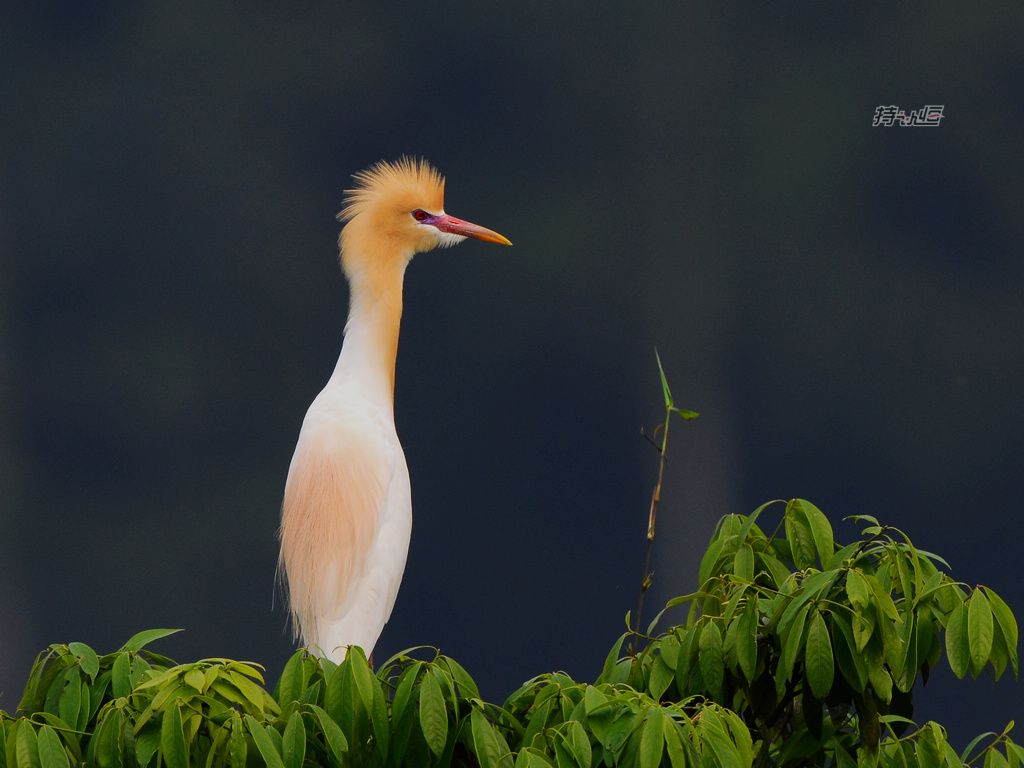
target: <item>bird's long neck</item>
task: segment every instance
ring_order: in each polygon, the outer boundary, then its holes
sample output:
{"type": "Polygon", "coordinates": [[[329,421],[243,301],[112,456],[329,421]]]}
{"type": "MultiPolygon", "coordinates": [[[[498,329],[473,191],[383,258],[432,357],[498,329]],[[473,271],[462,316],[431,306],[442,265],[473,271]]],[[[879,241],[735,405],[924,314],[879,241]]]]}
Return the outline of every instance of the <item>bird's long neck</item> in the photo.
{"type": "Polygon", "coordinates": [[[356,269],[349,272],[350,304],[342,351],[332,379],[343,380],[354,380],[372,396],[385,396],[393,408],[395,372],[402,308],[402,286],[407,259],[375,261],[372,268],[356,269]]]}

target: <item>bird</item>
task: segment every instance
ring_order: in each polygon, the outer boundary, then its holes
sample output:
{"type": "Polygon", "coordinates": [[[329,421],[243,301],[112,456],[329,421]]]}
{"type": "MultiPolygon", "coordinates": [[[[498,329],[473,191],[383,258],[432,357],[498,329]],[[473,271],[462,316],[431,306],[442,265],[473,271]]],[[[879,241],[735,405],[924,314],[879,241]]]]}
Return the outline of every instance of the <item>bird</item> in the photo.
{"type": "Polygon", "coordinates": [[[394,162],[381,161],[353,175],[353,188],[346,190],[338,220],[344,224],[339,237],[340,262],[349,286],[349,308],[340,355],[331,377],[306,411],[288,471],[281,510],[279,574],[285,584],[294,635],[315,655],[342,663],[351,645],[361,647],[368,659],[392,611],[405,569],[412,529],[412,505],[409,472],[394,420],[394,387],[405,269],[415,254],[451,246],[470,238],[505,245],[512,242],[491,230],[448,215],[444,210],[444,177],[426,160],[404,156],[394,162]]]}

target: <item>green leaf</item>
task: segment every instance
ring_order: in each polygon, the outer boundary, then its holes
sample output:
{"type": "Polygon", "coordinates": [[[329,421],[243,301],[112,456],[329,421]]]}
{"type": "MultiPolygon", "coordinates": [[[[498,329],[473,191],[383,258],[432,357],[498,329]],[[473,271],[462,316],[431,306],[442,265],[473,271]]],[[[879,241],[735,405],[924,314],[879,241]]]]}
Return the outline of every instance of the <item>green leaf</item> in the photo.
{"type": "Polygon", "coordinates": [[[266,733],[270,738],[278,755],[281,755],[283,750],[283,741],[281,733],[276,729],[274,728],[272,724],[268,723],[264,727],[266,733]]]}
{"type": "Polygon", "coordinates": [[[184,682],[196,690],[200,694],[204,692],[206,678],[202,669],[195,667],[186,672],[183,677],[184,682]]]}
{"type": "Polygon", "coordinates": [[[902,650],[898,665],[892,670],[896,678],[897,687],[904,692],[909,692],[912,688],[919,668],[918,653],[918,626],[917,613],[909,610],[904,623],[896,628],[902,644],[902,650]]]}
{"type": "Polygon", "coordinates": [[[994,592],[986,587],[982,587],[988,598],[990,606],[996,622],[1001,629],[1007,645],[1009,659],[1016,677],[1019,673],[1018,662],[1018,626],[1014,616],[1004,601],[994,592]]]}
{"type": "Polygon", "coordinates": [[[81,642],[73,642],[68,644],[69,650],[78,658],[81,669],[92,679],[94,680],[99,670],[99,661],[97,655],[93,649],[81,642]]]}
{"type": "Polygon", "coordinates": [[[1024,762],[1024,745],[1014,743],[1007,739],[1006,744],[1007,753],[1010,758],[1011,764],[1011,768],[1019,768],[1024,762]]]}
{"type": "Polygon", "coordinates": [[[658,650],[660,660],[664,661],[673,671],[676,667],[680,648],[680,643],[677,635],[669,633],[662,637],[658,650]]]}
{"type": "Polygon", "coordinates": [[[621,647],[627,635],[623,634],[617,641],[610,650],[605,660],[602,672],[597,682],[610,682],[613,675],[614,675],[621,650],[621,647]]]}
{"type": "Polygon", "coordinates": [[[666,376],[663,369],[657,349],[655,349],[657,363],[664,396],[666,409],[671,409],[673,406],[673,399],[669,387],[666,376]]]}
{"type": "Polygon", "coordinates": [[[665,733],[665,742],[670,764],[673,768],[686,768],[688,764],[687,756],[689,743],[685,738],[678,724],[673,720],[669,718],[665,733]]]}
{"type": "Polygon", "coordinates": [[[241,662],[228,659],[209,659],[205,661],[219,662],[228,668],[241,673],[257,680],[262,684],[264,681],[262,672],[266,670],[260,665],[252,663],[241,662]]]}
{"type": "MultiPolygon", "coordinates": [[[[857,761],[837,740],[834,745],[835,747],[835,758],[832,764],[838,768],[857,768],[857,761]]],[[[906,768],[904,765],[899,768],[906,768]]]]}
{"type": "MultiPolygon", "coordinates": [[[[0,768],[7,768],[7,739],[6,712],[2,715],[0,715],[0,768]]],[[[16,723],[11,723],[12,728],[16,723]]]]}
{"type": "Polygon", "coordinates": [[[640,768],[656,768],[661,765],[664,743],[664,737],[665,717],[661,709],[653,707],[649,710],[643,726],[640,743],[640,768]]]}
{"type": "MultiPolygon", "coordinates": [[[[825,570],[845,570],[843,565],[845,561],[851,557],[860,545],[860,542],[853,542],[834,552],[834,553],[827,564],[823,564],[825,570]]],[[[852,761],[852,757],[846,752],[846,757],[852,761]]]]}
{"type": "MultiPolygon", "coordinates": [[[[16,735],[20,721],[11,721],[8,727],[6,717],[0,716],[0,767],[5,768],[16,768],[17,759],[16,754],[16,735]]],[[[35,664],[32,671],[35,672],[35,664]]]]}
{"type": "Polygon", "coordinates": [[[124,765],[123,745],[124,715],[122,710],[112,709],[107,711],[100,724],[96,736],[95,756],[97,764],[102,768],[118,768],[124,765]]]}
{"type": "MultiPolygon", "coordinates": [[[[30,680],[26,687],[18,709],[22,712],[37,712],[44,711],[55,715],[59,715],[59,701],[64,691],[69,677],[73,674],[77,675],[81,674],[77,667],[66,667],[60,661],[49,665],[41,679],[37,680],[30,680]]],[[[74,728],[75,723],[69,723],[70,727],[74,728]]]]}
{"type": "Polygon", "coordinates": [[[834,676],[834,664],[832,648],[827,627],[825,621],[820,612],[816,611],[810,625],[806,642],[805,657],[806,673],[813,695],[819,699],[825,699],[831,690],[834,676]]]}
{"type": "Polygon", "coordinates": [[[832,528],[826,516],[812,503],[803,499],[795,499],[793,503],[801,508],[809,526],[818,556],[823,568],[826,568],[834,553],[834,538],[832,528]]]}
{"type": "Polygon", "coordinates": [[[203,674],[203,678],[201,690],[204,694],[212,696],[211,690],[215,682],[219,681],[223,667],[219,665],[212,665],[207,668],[203,674]]]}
{"type": "Polygon", "coordinates": [[[723,638],[718,625],[714,622],[708,622],[701,633],[699,643],[699,662],[701,673],[708,691],[715,695],[720,693],[724,677],[723,638]]]}
{"type": "Polygon", "coordinates": [[[920,592],[922,585],[920,578],[920,570],[916,555],[913,549],[907,550],[903,547],[890,549],[890,556],[895,566],[900,586],[899,593],[909,600],[915,592],[920,592]],[[911,576],[910,565],[913,565],[916,576],[911,576]]]}
{"type": "Polygon", "coordinates": [[[69,760],[58,735],[50,725],[45,724],[40,727],[37,737],[37,750],[41,768],[68,768],[69,760]]]}
{"type": "Polygon", "coordinates": [[[413,700],[413,690],[420,673],[426,665],[423,661],[415,661],[408,665],[402,672],[393,696],[391,716],[392,720],[392,742],[389,754],[393,761],[392,765],[401,765],[412,733],[412,729],[417,711],[417,702],[413,700]]]}
{"type": "Polygon", "coordinates": [[[846,576],[846,589],[849,600],[854,607],[860,610],[866,608],[870,601],[871,590],[861,573],[857,570],[853,569],[848,569],[846,576]]]}
{"type": "Polygon", "coordinates": [[[970,597],[967,610],[968,616],[968,635],[972,675],[976,678],[988,660],[992,650],[993,636],[993,615],[987,598],[981,589],[975,589],[970,597]]]}
{"type": "Polygon", "coordinates": [[[699,582],[703,586],[713,574],[726,543],[725,539],[717,537],[712,540],[702,559],[699,568],[699,582]]]}
{"type": "Polygon", "coordinates": [[[891,596],[890,591],[887,587],[882,585],[879,579],[869,573],[862,576],[871,590],[875,603],[881,611],[882,615],[886,617],[894,622],[898,622],[902,620],[896,608],[891,596]]]}
{"type": "Polygon", "coordinates": [[[96,678],[92,684],[87,680],[83,680],[83,687],[82,696],[83,706],[80,714],[79,729],[84,730],[89,722],[95,717],[103,703],[109,699],[107,695],[111,676],[110,671],[106,670],[96,678]]]}
{"type": "Polygon", "coordinates": [[[38,750],[37,735],[33,726],[28,720],[21,720],[16,735],[15,754],[18,768],[41,768],[38,750]]]}
{"type": "Polygon", "coordinates": [[[998,749],[997,745],[992,745],[986,752],[984,763],[984,768],[1009,768],[1009,764],[1006,758],[998,749]]]}
{"type": "MultiPolygon", "coordinates": [[[[80,677],[79,668],[71,668],[68,672],[64,689],[60,696],[58,711],[60,718],[73,727],[77,727],[81,710],[83,705],[82,698],[82,686],[80,677]]],[[[88,700],[85,704],[85,709],[89,708],[88,700]]]]}
{"type": "Polygon", "coordinates": [[[986,732],[975,737],[967,746],[959,756],[962,763],[967,763],[970,756],[974,748],[982,741],[988,738],[994,738],[998,735],[993,732],[986,732]]]}
{"type": "Polygon", "coordinates": [[[863,609],[854,612],[852,618],[852,626],[855,643],[856,652],[863,652],[870,642],[875,630],[877,610],[873,604],[870,604],[863,609]]]}
{"type": "Polygon", "coordinates": [[[555,768],[555,764],[544,754],[535,748],[531,747],[526,747],[518,751],[513,768],[555,768]]]}
{"type": "MultiPolygon", "coordinates": [[[[233,684],[257,712],[264,712],[269,704],[276,706],[267,692],[249,678],[240,673],[233,670],[226,670],[226,674],[226,678],[233,684]]],[[[225,675],[222,671],[220,678],[223,682],[225,675]]]]}
{"type": "Polygon", "coordinates": [[[874,690],[879,699],[887,704],[891,702],[892,696],[893,682],[891,677],[884,665],[880,664],[869,668],[869,679],[874,690]]]}
{"type": "Polygon", "coordinates": [[[135,739],[135,752],[136,758],[141,768],[146,768],[159,748],[161,732],[159,724],[155,720],[140,727],[136,726],[135,739]]]}
{"type": "Polygon", "coordinates": [[[746,541],[750,531],[754,526],[757,519],[764,510],[770,506],[779,503],[785,504],[785,500],[772,500],[761,505],[745,519],[741,528],[738,534],[738,541],[742,543],[746,541]]]}
{"type": "Polygon", "coordinates": [[[181,629],[152,629],[139,632],[127,641],[121,650],[128,651],[137,652],[150,643],[156,640],[181,631],[181,629]]]}
{"type": "Polygon", "coordinates": [[[188,750],[182,725],[181,712],[177,705],[173,704],[164,712],[161,728],[160,746],[162,757],[167,768],[188,768],[188,750]]]}
{"type": "MultiPolygon", "coordinates": [[[[869,691],[863,694],[854,693],[853,698],[857,714],[857,721],[858,733],[865,746],[872,754],[877,755],[880,733],[879,715],[877,709],[877,703],[874,697],[869,691]]],[[[858,765],[861,765],[862,759],[858,749],[858,765]]]]}
{"type": "Polygon", "coordinates": [[[750,729],[736,713],[725,709],[721,711],[739,759],[739,765],[744,768],[753,764],[753,746],[750,729]]]}
{"type": "Polygon", "coordinates": [[[510,750],[493,726],[479,709],[474,708],[470,715],[471,732],[474,751],[481,768],[500,767],[511,768],[512,762],[510,750]]]}
{"type": "Polygon", "coordinates": [[[141,683],[135,686],[140,691],[158,687],[163,687],[168,681],[175,680],[180,676],[181,671],[181,667],[174,667],[165,670],[141,683]]]}
{"type": "Polygon", "coordinates": [[[448,717],[440,686],[436,678],[434,668],[429,668],[423,678],[420,685],[420,716],[421,726],[424,738],[429,748],[436,756],[440,757],[446,746],[448,732],[448,717]]]}
{"type": "Polygon", "coordinates": [[[218,768],[223,768],[228,765],[229,755],[228,745],[231,733],[230,724],[226,721],[221,722],[217,727],[211,720],[205,720],[202,737],[197,735],[199,747],[205,755],[204,768],[214,768],[216,763],[218,768]],[[204,738],[209,736],[209,742],[204,738]]]}
{"type": "Polygon", "coordinates": [[[360,699],[363,703],[369,715],[377,746],[385,757],[390,741],[390,732],[386,706],[379,682],[370,669],[362,648],[358,646],[350,646],[348,654],[349,669],[360,699]]]}
{"type": "MultiPolygon", "coordinates": [[[[68,678],[73,674],[80,675],[80,670],[76,667],[68,667],[63,659],[49,664],[44,671],[39,669],[37,674],[29,680],[18,708],[22,712],[34,712],[45,711],[55,715],[59,714],[59,700],[64,691],[68,678]]],[[[36,665],[40,664],[37,658],[36,665]]],[[[73,728],[75,724],[69,724],[73,728]]]]}
{"type": "Polygon", "coordinates": [[[777,628],[781,634],[785,635],[790,622],[799,615],[807,615],[803,607],[807,602],[821,598],[823,592],[827,592],[837,574],[826,572],[818,572],[808,577],[800,584],[797,592],[798,596],[788,605],[779,620],[777,628]]]}
{"type": "Polygon", "coordinates": [[[271,737],[265,729],[251,715],[245,715],[245,722],[257,748],[268,768],[285,768],[283,761],[280,754],[277,750],[271,737]]]}
{"type": "Polygon", "coordinates": [[[757,642],[756,638],[758,627],[758,609],[756,600],[750,600],[741,615],[736,621],[740,626],[737,632],[736,643],[736,654],[738,663],[745,679],[749,682],[753,682],[756,670],[757,660],[757,642]]]}
{"type": "Polygon", "coordinates": [[[927,724],[918,733],[916,754],[921,768],[941,768],[944,744],[940,744],[937,732],[927,724]]]}
{"type": "Polygon", "coordinates": [[[450,671],[452,678],[458,687],[460,696],[467,699],[480,698],[479,690],[475,682],[465,669],[454,659],[447,657],[443,657],[442,661],[447,666],[450,671]]]}
{"type": "Polygon", "coordinates": [[[658,655],[655,659],[651,672],[648,687],[649,692],[652,698],[659,701],[674,679],[675,675],[675,669],[671,667],[662,655],[658,655]]]}
{"type": "Polygon", "coordinates": [[[302,718],[299,712],[295,710],[290,717],[285,728],[282,741],[282,756],[285,768],[302,768],[305,757],[306,743],[306,733],[302,718]]]}
{"type": "Polygon", "coordinates": [[[584,690],[584,694],[583,698],[586,716],[591,716],[600,709],[610,709],[607,707],[609,700],[608,696],[597,687],[593,685],[587,685],[584,690]]]}
{"type": "Polygon", "coordinates": [[[347,740],[342,730],[330,717],[326,711],[318,706],[310,704],[309,707],[318,719],[327,744],[331,752],[340,764],[344,764],[344,757],[348,750],[347,740]]]}
{"type": "Polygon", "coordinates": [[[797,613],[782,637],[782,660],[776,675],[776,695],[781,695],[785,689],[786,683],[791,679],[794,666],[803,645],[805,633],[805,627],[808,611],[803,610],[797,613]]]}
{"type": "Polygon", "coordinates": [[[289,702],[298,700],[305,687],[303,664],[305,657],[304,649],[299,649],[290,657],[283,670],[275,691],[277,702],[282,706],[289,702]]]}
{"type": "Polygon", "coordinates": [[[749,582],[753,580],[754,572],[754,556],[753,549],[749,543],[744,542],[738,549],[734,558],[733,571],[734,575],[742,581],[749,582]]]}
{"type": "Polygon", "coordinates": [[[758,558],[760,563],[765,569],[765,573],[771,578],[771,582],[770,586],[775,589],[781,589],[783,585],[790,576],[791,572],[787,566],[780,560],[769,552],[765,551],[760,553],[758,558]]]}
{"type": "Polygon", "coordinates": [[[676,674],[676,684],[679,691],[683,696],[696,691],[689,691],[688,686],[689,681],[699,664],[699,638],[705,625],[704,621],[684,628],[678,629],[680,642],[680,648],[677,655],[676,674]]]}
{"type": "Polygon", "coordinates": [[[130,654],[127,652],[120,652],[116,656],[112,666],[111,689],[112,693],[115,698],[125,697],[129,695],[132,687],[130,675],[130,654]]]}
{"type": "Polygon", "coordinates": [[[607,739],[602,745],[613,754],[618,754],[626,744],[635,727],[637,726],[638,716],[632,712],[626,710],[619,713],[616,717],[607,735],[607,739]]]}
{"type": "Polygon", "coordinates": [[[701,712],[700,723],[704,745],[712,751],[719,764],[724,768],[749,768],[750,761],[744,763],[740,756],[740,752],[726,724],[722,722],[722,717],[713,705],[704,708],[701,712]]]}
{"type": "Polygon", "coordinates": [[[810,525],[803,507],[798,500],[792,500],[787,505],[784,518],[786,537],[790,545],[793,561],[797,568],[801,570],[814,566],[815,544],[810,525]]]}
{"type": "Polygon", "coordinates": [[[1008,647],[1000,626],[998,622],[993,622],[993,644],[989,659],[993,669],[994,675],[994,679],[998,680],[1005,671],[1008,660],[1008,647]]]}
{"type": "Polygon", "coordinates": [[[687,421],[692,420],[699,417],[699,413],[691,410],[683,409],[678,408],[673,406],[669,410],[676,413],[687,421]]]}
{"type": "Polygon", "coordinates": [[[229,743],[229,765],[233,768],[245,768],[247,756],[247,744],[243,728],[241,716],[236,709],[231,716],[231,731],[229,743]]]}
{"type": "Polygon", "coordinates": [[[459,703],[455,688],[454,682],[448,669],[446,664],[437,659],[430,666],[430,673],[434,675],[440,686],[445,700],[446,705],[455,715],[458,711],[459,703]]]}
{"type": "Polygon", "coordinates": [[[340,725],[346,732],[346,736],[353,736],[355,723],[355,713],[353,703],[353,694],[351,690],[351,677],[349,673],[350,662],[346,660],[337,666],[327,679],[327,687],[325,693],[324,707],[334,721],[340,725]]]}
{"type": "Polygon", "coordinates": [[[874,750],[866,746],[861,746],[857,747],[857,768],[878,768],[880,764],[878,754],[877,743],[874,750]]]}
{"type": "Polygon", "coordinates": [[[522,741],[525,744],[532,744],[535,736],[540,733],[547,727],[549,718],[554,707],[555,701],[553,698],[549,698],[542,702],[534,705],[527,721],[522,741]]]}

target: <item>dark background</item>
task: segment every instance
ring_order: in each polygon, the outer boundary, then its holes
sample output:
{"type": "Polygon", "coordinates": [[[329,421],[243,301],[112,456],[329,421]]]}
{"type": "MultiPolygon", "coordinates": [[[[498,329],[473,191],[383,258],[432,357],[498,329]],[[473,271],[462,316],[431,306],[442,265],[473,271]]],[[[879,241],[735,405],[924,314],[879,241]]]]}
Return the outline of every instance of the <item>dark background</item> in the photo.
{"type": "MultiPolygon", "coordinates": [[[[395,413],[411,471],[416,519],[405,581],[376,659],[416,644],[434,644],[466,666],[488,699],[500,702],[528,677],[557,668],[591,681],[636,601],[656,454],[638,434],[663,416],[654,350],[657,345],[679,405],[702,412],[698,421],[673,425],[648,616],[669,597],[694,590],[698,561],[717,518],[774,498],[807,497],[826,512],[843,542],[859,533],[843,516],[871,513],[952,562],[956,579],[992,587],[1024,618],[1020,565],[1024,408],[1024,7],[1016,3],[690,5],[681,3],[244,3],[147,1],[114,3],[13,3],[0,24],[0,707],[13,712],[34,655],[49,643],[79,640],[107,653],[145,627],[186,627],[154,648],[183,662],[216,655],[263,662],[273,684],[292,648],[280,599],[272,609],[279,504],[288,463],[305,409],[331,373],[340,345],[348,294],[336,262],[337,210],[353,171],[405,153],[426,156],[448,176],[447,211],[505,233],[514,249],[474,242],[417,258],[408,270],[395,413]],[[939,128],[871,127],[876,106],[945,106],[939,128]]],[[[1024,717],[1024,688],[1010,679],[955,682],[945,666],[917,696],[916,718],[947,724],[959,749],[974,735],[1024,717]]]]}

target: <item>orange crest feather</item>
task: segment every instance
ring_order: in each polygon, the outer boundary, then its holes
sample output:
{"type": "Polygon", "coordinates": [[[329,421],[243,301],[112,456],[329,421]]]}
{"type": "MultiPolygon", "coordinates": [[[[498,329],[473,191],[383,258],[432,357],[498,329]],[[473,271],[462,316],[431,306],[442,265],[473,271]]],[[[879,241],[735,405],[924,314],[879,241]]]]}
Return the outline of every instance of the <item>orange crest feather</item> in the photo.
{"type": "Polygon", "coordinates": [[[442,211],[444,202],[444,177],[425,160],[404,156],[393,162],[381,161],[367,169],[354,174],[355,186],[346,191],[342,210],[337,217],[341,221],[348,221],[370,208],[406,212],[418,207],[428,207],[434,213],[442,211]]]}

